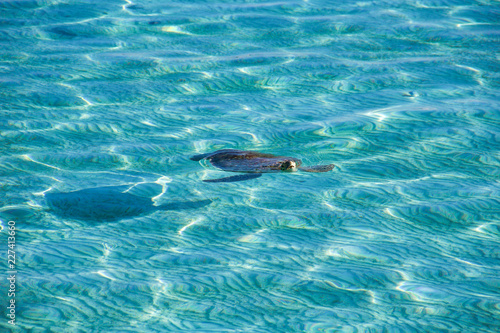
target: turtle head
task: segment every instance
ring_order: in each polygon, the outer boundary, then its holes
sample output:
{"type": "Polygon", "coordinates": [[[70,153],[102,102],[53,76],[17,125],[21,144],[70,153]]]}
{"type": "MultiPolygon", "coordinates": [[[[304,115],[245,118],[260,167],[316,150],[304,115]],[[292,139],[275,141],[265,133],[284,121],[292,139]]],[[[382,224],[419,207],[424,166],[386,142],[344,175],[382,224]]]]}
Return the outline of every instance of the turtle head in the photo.
{"type": "Polygon", "coordinates": [[[281,169],[282,171],[286,171],[290,172],[298,170],[297,169],[297,165],[295,161],[287,160],[281,164],[281,169]]]}

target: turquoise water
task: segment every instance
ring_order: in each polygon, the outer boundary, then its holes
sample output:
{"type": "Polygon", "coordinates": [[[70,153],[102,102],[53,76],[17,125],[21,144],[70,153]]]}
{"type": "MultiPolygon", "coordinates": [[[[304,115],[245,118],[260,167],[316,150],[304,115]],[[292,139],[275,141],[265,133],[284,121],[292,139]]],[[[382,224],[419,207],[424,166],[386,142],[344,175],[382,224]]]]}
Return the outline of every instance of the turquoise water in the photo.
{"type": "Polygon", "coordinates": [[[403,1],[117,1],[7,0],[0,3],[0,117],[1,163],[0,207],[2,259],[0,331],[20,332],[500,332],[500,42],[500,2],[439,0],[403,1]],[[201,180],[232,175],[205,163],[190,161],[190,156],[228,148],[250,150],[301,158],[306,165],[335,163],[333,172],[266,174],[257,179],[232,183],[205,183],[201,180]],[[8,324],[7,237],[8,221],[16,222],[16,326],[8,324]]]}

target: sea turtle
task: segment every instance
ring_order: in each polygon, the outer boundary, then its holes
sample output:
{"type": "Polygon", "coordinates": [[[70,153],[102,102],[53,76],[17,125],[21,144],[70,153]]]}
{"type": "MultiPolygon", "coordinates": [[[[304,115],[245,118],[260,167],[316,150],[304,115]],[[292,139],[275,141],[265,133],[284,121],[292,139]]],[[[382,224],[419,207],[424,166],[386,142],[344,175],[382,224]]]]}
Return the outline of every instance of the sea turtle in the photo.
{"type": "Polygon", "coordinates": [[[114,221],[126,218],[138,216],[151,213],[157,210],[179,210],[203,207],[211,203],[211,200],[176,202],[171,202],[163,205],[155,206],[151,198],[139,196],[129,193],[130,185],[123,185],[119,186],[109,186],[86,189],[70,192],[53,192],[45,193],[45,197],[48,207],[57,215],[66,218],[72,218],[81,220],[98,221],[114,221]]]}
{"type": "Polygon", "coordinates": [[[213,166],[225,171],[236,172],[243,172],[248,174],[215,179],[204,180],[204,182],[232,182],[251,179],[260,177],[262,173],[283,172],[294,172],[298,170],[309,172],[327,172],[334,168],[334,164],[324,165],[319,165],[308,167],[301,167],[302,161],[299,159],[291,157],[279,156],[251,151],[236,150],[230,149],[225,149],[209,153],[197,155],[189,158],[194,161],[199,161],[203,159],[209,160],[213,166]]]}

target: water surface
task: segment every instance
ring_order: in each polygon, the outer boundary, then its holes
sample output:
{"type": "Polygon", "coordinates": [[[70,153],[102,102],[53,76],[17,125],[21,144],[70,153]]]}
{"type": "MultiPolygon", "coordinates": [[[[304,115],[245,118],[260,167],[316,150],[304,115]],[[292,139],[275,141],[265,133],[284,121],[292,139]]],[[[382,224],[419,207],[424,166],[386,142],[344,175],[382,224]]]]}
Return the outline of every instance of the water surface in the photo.
{"type": "MultiPolygon", "coordinates": [[[[495,1],[265,1],[32,1],[8,0],[0,2],[0,175],[2,259],[6,266],[7,221],[17,221],[17,327],[0,320],[1,329],[22,332],[488,332],[500,331],[500,130],[499,4],[495,1]],[[322,174],[301,173],[269,174],[246,182],[209,184],[201,180],[233,175],[188,159],[193,155],[229,148],[300,157],[305,165],[336,163],[334,171],[322,174]],[[117,210],[117,218],[96,221],[52,210],[44,195],[121,186],[127,190],[117,210]],[[212,203],[184,209],[152,209],[157,206],[186,201],[212,203]],[[129,211],[138,202],[149,208],[129,211]]],[[[0,301],[7,305],[7,282],[2,277],[0,301]]],[[[86,203],[95,203],[99,190],[86,203]]]]}

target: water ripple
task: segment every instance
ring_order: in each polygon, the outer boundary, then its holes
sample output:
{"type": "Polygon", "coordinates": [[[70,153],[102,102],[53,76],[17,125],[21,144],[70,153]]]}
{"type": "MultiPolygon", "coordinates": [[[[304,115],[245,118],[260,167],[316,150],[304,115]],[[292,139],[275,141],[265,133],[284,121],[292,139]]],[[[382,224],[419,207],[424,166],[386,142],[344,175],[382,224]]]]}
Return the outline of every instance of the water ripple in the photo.
{"type": "Polygon", "coordinates": [[[16,299],[19,331],[59,330],[63,321],[67,330],[138,332],[181,331],[329,332],[392,331],[403,332],[498,331],[499,187],[500,166],[497,39],[498,11],[494,4],[448,0],[342,3],[331,4],[326,1],[188,2],[114,0],[103,3],[10,0],[1,2],[0,37],[0,105],[0,174],[0,230],[7,230],[9,220],[16,220],[19,277],[23,282],[16,299]],[[186,200],[212,200],[212,204],[201,209],[159,211],[112,221],[79,220],[57,215],[47,207],[46,193],[124,186],[131,196],[152,198],[156,206],[186,200]],[[201,180],[230,174],[188,157],[228,147],[300,158],[306,166],[334,163],[332,172],[317,174],[305,172],[270,174],[244,182],[209,184],[201,180]]]}

